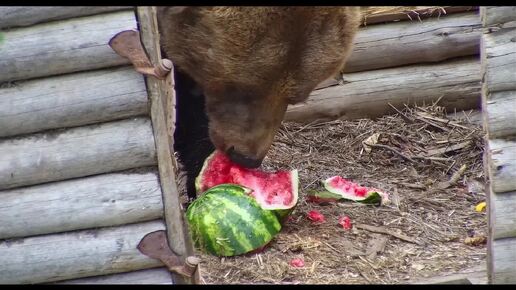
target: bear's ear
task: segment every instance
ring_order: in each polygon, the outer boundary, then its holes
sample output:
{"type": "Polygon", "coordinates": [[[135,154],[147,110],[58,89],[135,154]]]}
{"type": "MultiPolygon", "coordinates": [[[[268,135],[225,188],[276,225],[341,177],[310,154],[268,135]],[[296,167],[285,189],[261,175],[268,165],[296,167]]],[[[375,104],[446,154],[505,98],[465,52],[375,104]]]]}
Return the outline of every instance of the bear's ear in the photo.
{"type": "Polygon", "coordinates": [[[189,10],[189,6],[171,6],[173,7],[169,7],[169,9],[168,9],[171,14],[179,14],[187,10],[188,8],[189,10]]]}

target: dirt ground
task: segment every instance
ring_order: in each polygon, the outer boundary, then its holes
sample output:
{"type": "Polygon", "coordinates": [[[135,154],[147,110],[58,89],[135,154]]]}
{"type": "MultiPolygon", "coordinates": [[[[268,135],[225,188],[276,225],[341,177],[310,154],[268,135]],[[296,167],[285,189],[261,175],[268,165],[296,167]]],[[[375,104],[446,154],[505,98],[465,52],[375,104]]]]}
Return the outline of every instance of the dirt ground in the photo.
{"type": "Polygon", "coordinates": [[[482,128],[470,120],[467,112],[455,113],[453,118],[449,118],[441,107],[435,105],[419,108],[398,108],[400,113],[375,120],[337,121],[306,124],[287,123],[283,125],[263,165],[267,170],[299,169],[299,203],[282,229],[267,249],[258,254],[227,258],[220,258],[200,253],[202,282],[209,284],[271,283],[278,284],[398,284],[460,271],[485,263],[486,253],[487,217],[485,211],[477,212],[475,206],[485,200],[482,161],[482,128]],[[340,175],[362,185],[374,187],[389,192],[391,203],[377,206],[346,201],[321,205],[306,201],[306,193],[310,190],[322,190],[321,180],[336,175],[340,175]],[[325,223],[313,223],[306,217],[309,210],[317,210],[325,216],[325,223]],[[353,228],[346,231],[337,221],[340,216],[350,216],[353,228]],[[289,265],[293,258],[304,259],[304,267],[299,268],[289,265]],[[368,139],[371,146],[362,144],[368,139]]]}

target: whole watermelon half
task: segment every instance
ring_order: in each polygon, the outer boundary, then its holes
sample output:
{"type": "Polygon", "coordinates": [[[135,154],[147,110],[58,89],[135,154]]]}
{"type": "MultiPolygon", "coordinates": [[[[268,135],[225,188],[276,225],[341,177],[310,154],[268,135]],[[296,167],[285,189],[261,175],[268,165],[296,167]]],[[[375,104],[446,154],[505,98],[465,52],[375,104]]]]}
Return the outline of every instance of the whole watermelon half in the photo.
{"type": "Polygon", "coordinates": [[[232,162],[226,154],[216,150],[205,161],[200,173],[196,179],[196,188],[198,195],[215,186],[221,184],[235,184],[252,189],[249,193],[258,203],[264,209],[273,210],[276,215],[283,221],[290,214],[297,204],[298,198],[298,170],[270,172],[266,172],[258,169],[253,169],[245,168],[232,162]]]}
{"type": "Polygon", "coordinates": [[[271,210],[263,209],[253,197],[249,195],[251,189],[233,184],[221,184],[208,189],[189,206],[186,213],[191,236],[195,246],[215,256],[232,256],[244,254],[261,248],[269,243],[281,229],[281,225],[275,213],[271,210]]]}

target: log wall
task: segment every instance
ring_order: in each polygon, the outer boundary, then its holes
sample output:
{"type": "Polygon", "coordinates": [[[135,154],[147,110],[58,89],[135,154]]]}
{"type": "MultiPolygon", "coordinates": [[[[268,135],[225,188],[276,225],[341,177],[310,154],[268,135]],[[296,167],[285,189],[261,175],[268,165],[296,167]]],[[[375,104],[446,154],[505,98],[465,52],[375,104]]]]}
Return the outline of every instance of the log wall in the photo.
{"type": "Polygon", "coordinates": [[[482,36],[481,50],[482,72],[482,106],[486,136],[486,146],[484,158],[484,166],[490,182],[487,186],[490,236],[488,242],[488,276],[491,283],[500,284],[512,284],[516,282],[516,130],[516,106],[516,9],[512,7],[502,7],[481,7],[481,13],[484,30],[482,36]]]}
{"type": "Polygon", "coordinates": [[[430,103],[444,95],[440,103],[451,112],[455,110],[479,110],[481,106],[480,95],[480,63],[479,56],[482,25],[478,11],[467,7],[457,7],[455,13],[420,20],[391,22],[364,26],[360,28],[355,40],[355,45],[342,74],[336,81],[323,83],[314,91],[305,103],[289,106],[285,120],[301,123],[339,118],[348,120],[364,117],[377,117],[394,112],[388,103],[399,106],[406,102],[411,103],[430,103]]]}
{"type": "Polygon", "coordinates": [[[161,262],[141,254],[136,247],[141,239],[150,232],[167,228],[176,223],[183,224],[181,219],[167,221],[163,199],[164,191],[160,176],[162,170],[159,165],[154,121],[145,78],[136,72],[126,59],[119,56],[108,46],[108,41],[119,31],[138,28],[135,8],[126,6],[50,7],[0,7],[0,153],[0,284],[64,283],[68,284],[95,283],[123,283],[172,284],[173,278],[161,262]]]}

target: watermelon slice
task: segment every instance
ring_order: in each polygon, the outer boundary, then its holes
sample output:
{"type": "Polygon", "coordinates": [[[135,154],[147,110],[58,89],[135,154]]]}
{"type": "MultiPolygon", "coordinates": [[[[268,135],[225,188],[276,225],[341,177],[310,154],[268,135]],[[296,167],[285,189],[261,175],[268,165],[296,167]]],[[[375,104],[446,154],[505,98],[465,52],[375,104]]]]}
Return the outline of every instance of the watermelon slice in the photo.
{"type": "Polygon", "coordinates": [[[383,204],[387,204],[389,201],[387,193],[378,190],[374,188],[365,187],[345,179],[340,176],[334,176],[322,181],[322,183],[327,191],[309,193],[308,198],[309,201],[320,203],[323,202],[336,201],[341,199],[345,199],[363,203],[383,204]]]}
{"type": "Polygon", "coordinates": [[[266,172],[261,170],[245,168],[234,163],[222,152],[217,150],[206,159],[199,175],[196,179],[196,188],[198,195],[215,186],[222,184],[235,184],[246,187],[252,190],[249,194],[254,197],[263,209],[274,210],[283,217],[291,211],[285,211],[293,209],[297,203],[298,197],[298,174],[297,170],[288,171],[266,172]]]}

